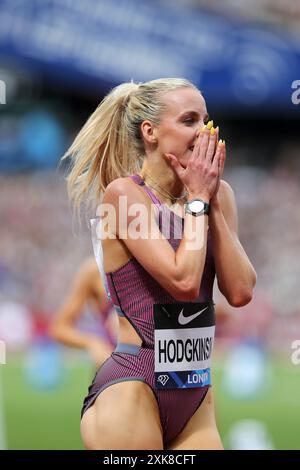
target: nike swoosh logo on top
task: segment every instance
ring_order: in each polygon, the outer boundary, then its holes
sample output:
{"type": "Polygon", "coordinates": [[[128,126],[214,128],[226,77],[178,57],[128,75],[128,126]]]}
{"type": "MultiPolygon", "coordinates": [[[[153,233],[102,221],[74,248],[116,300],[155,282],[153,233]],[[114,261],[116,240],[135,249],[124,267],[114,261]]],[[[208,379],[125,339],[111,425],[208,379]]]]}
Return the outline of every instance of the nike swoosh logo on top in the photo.
{"type": "Polygon", "coordinates": [[[183,310],[185,309],[182,309],[178,317],[178,320],[179,324],[184,325],[188,324],[189,323],[196,318],[208,308],[208,306],[206,307],[200,311],[195,313],[196,314],[191,315],[187,317],[183,315],[183,310]]]}

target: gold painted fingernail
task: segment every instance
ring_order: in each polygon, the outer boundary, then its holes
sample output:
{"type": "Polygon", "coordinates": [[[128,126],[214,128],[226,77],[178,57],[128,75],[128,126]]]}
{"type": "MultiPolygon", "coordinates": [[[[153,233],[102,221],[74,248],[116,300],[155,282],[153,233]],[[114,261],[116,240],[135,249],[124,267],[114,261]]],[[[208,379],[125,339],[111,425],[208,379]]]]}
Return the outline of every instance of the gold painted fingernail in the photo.
{"type": "Polygon", "coordinates": [[[215,129],[213,126],[210,130],[210,134],[213,135],[215,134],[215,129]]]}
{"type": "Polygon", "coordinates": [[[207,126],[205,124],[204,126],[201,130],[201,132],[204,132],[206,130],[207,126]]]}
{"type": "Polygon", "coordinates": [[[218,143],[220,146],[222,143],[222,139],[220,139],[218,143]]]}
{"type": "Polygon", "coordinates": [[[223,145],[225,145],[225,138],[223,141],[223,145]]]}
{"type": "Polygon", "coordinates": [[[209,130],[213,127],[213,120],[212,120],[208,122],[206,128],[207,126],[208,131],[209,130]]]}

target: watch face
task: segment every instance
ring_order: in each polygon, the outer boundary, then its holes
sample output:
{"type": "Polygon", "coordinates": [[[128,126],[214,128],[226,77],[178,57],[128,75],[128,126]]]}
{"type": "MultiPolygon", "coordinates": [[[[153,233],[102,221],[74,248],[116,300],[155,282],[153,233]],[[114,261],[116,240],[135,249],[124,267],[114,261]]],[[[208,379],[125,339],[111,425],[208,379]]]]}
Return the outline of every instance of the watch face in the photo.
{"type": "Polygon", "coordinates": [[[199,212],[203,211],[204,207],[204,205],[203,201],[197,200],[193,201],[192,200],[189,204],[189,209],[193,212],[199,213],[199,212]]]}

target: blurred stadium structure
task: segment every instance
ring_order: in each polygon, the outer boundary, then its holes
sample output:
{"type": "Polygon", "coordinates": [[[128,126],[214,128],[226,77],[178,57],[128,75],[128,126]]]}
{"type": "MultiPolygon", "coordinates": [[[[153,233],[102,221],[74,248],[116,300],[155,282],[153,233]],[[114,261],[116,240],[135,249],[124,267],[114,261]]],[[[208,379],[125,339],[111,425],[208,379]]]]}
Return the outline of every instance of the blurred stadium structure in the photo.
{"type": "Polygon", "coordinates": [[[238,204],[240,238],[258,273],[258,281],[253,302],[243,309],[231,309],[216,291],[218,322],[216,347],[225,351],[245,340],[259,340],[271,355],[290,367],[291,341],[300,338],[300,300],[298,284],[300,277],[300,214],[298,207],[300,196],[300,139],[297,127],[300,107],[292,103],[292,82],[300,79],[300,7],[297,2],[264,0],[252,2],[232,0],[139,1],[135,0],[73,0],[1,0],[0,5],[0,79],[5,85],[5,104],[0,104],[0,213],[1,227],[0,250],[0,339],[5,341],[9,352],[24,351],[35,338],[45,335],[47,322],[61,301],[79,263],[92,250],[88,230],[76,239],[72,231],[72,218],[62,174],[57,168],[60,157],[88,116],[111,87],[123,81],[144,81],[162,76],[183,76],[190,79],[203,91],[211,118],[217,122],[228,145],[225,179],[233,186],[238,204]]]}
{"type": "MultiPolygon", "coordinates": [[[[265,22],[282,26],[286,26],[291,30],[293,26],[297,27],[300,19],[300,4],[292,0],[255,0],[248,2],[245,0],[180,0],[179,3],[187,7],[200,8],[204,8],[218,14],[231,15],[240,19],[253,20],[261,23],[265,22]]],[[[172,3],[172,0],[165,0],[165,3],[172,3]]]]}

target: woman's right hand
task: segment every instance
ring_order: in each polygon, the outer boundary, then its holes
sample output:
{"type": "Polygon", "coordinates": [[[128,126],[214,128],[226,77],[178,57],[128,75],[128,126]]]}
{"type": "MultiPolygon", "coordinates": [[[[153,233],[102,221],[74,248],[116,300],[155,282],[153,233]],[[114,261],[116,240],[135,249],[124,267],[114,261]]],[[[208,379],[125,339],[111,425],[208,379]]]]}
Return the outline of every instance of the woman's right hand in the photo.
{"type": "Polygon", "coordinates": [[[217,144],[218,136],[218,128],[209,130],[206,126],[199,133],[196,143],[191,156],[185,169],[173,154],[166,154],[174,170],[177,174],[179,178],[185,186],[190,196],[194,198],[199,197],[208,202],[214,194],[218,186],[220,177],[219,170],[224,145],[220,140],[217,144]]]}

